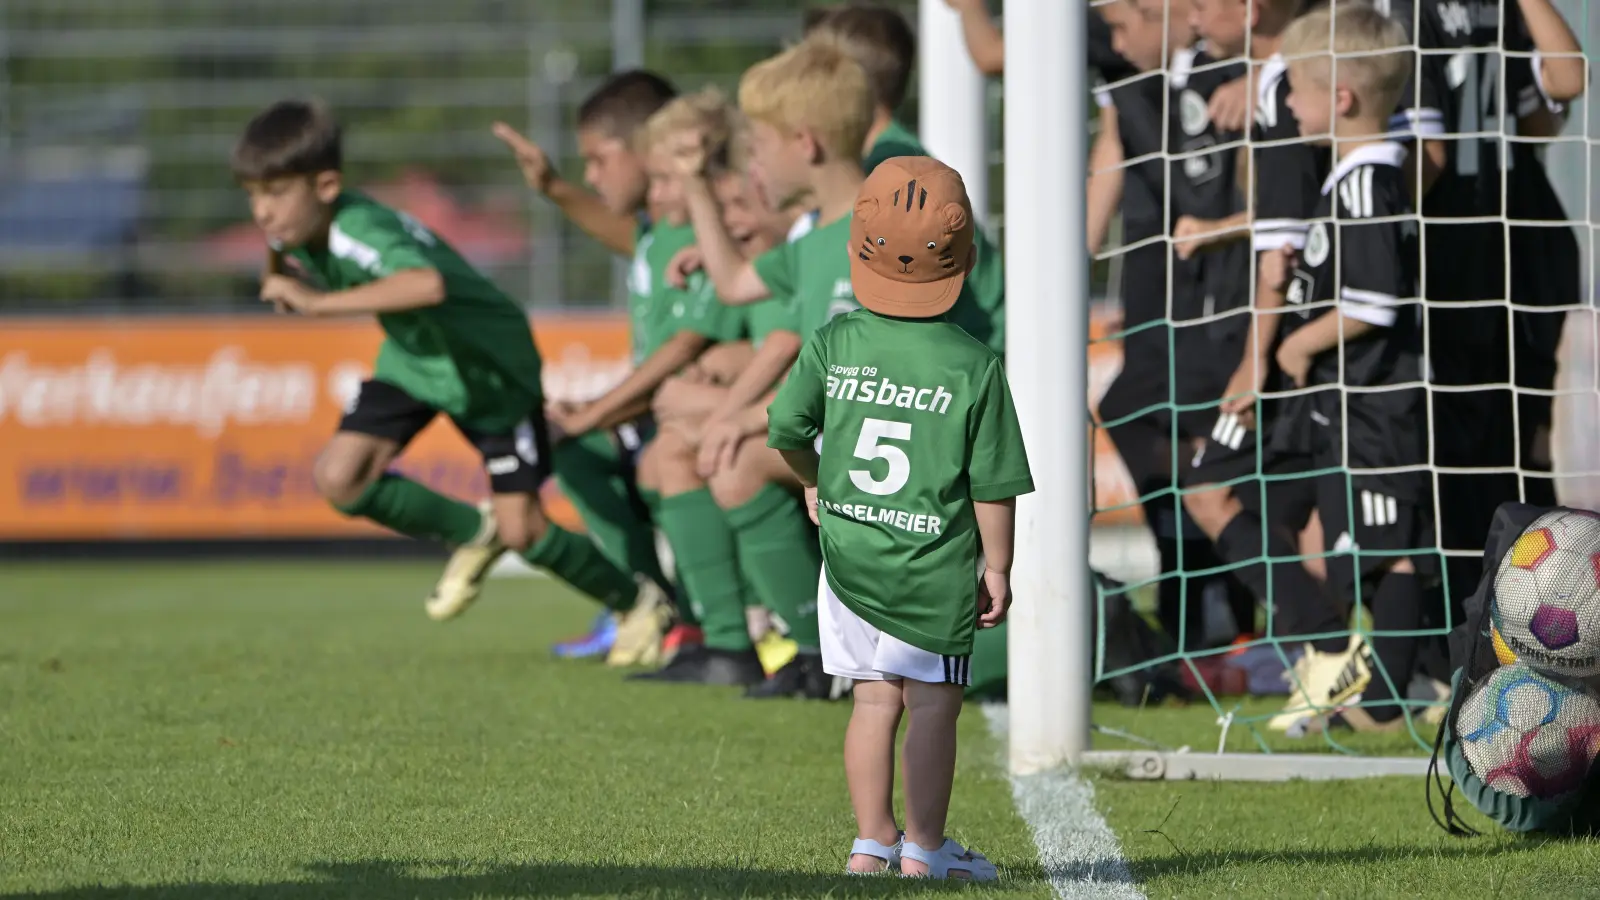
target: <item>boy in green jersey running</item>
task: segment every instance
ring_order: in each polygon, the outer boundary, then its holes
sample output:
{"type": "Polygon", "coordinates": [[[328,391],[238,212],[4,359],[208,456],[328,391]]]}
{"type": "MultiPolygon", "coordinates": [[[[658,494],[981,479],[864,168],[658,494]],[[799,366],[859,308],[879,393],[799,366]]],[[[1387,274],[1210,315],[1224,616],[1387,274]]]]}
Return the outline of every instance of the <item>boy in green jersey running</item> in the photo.
{"type": "Polygon", "coordinates": [[[547,520],[536,494],[552,463],[542,406],[541,363],[526,316],[516,304],[419,222],[343,187],[341,129],[320,104],[285,100],[257,115],[246,127],[231,156],[234,175],[249,196],[252,215],[275,249],[284,253],[305,279],[270,272],[264,279],[260,297],[284,309],[308,316],[375,315],[385,334],[373,377],[364,383],[312,469],[316,488],[343,514],[364,517],[404,535],[459,547],[425,606],[431,618],[454,618],[476,599],[489,566],[508,548],[617,611],[665,603],[660,586],[617,568],[588,538],[568,532],[547,520]],[[444,496],[387,469],[406,445],[443,412],[483,456],[493,495],[484,510],[444,496]]]}
{"type": "MultiPolygon", "coordinates": [[[[635,270],[648,265],[647,258],[656,242],[648,207],[649,173],[637,139],[649,119],[678,96],[667,80],[647,71],[631,70],[615,74],[585,99],[577,114],[577,142],[584,161],[584,180],[592,190],[563,179],[540,147],[504,123],[495,123],[494,134],[511,149],[528,185],[556,205],[568,219],[612,252],[633,260],[635,270]]],[[[635,458],[652,427],[638,418],[648,407],[637,403],[607,416],[606,428],[561,421],[578,407],[560,404],[549,411],[567,434],[554,448],[556,476],[592,534],[613,559],[658,580],[662,579],[649,507],[651,502],[636,486],[635,458]]],[[[602,615],[589,635],[555,645],[556,654],[567,657],[605,655],[613,666],[655,663],[670,623],[670,611],[664,607],[641,611],[618,624],[610,615],[602,615]]],[[[635,318],[632,338],[636,353],[651,346],[649,321],[635,318]]],[[[636,309],[650,309],[649,297],[636,290],[641,279],[630,277],[630,304],[636,309]]]]}
{"type": "Polygon", "coordinates": [[[852,283],[865,309],[839,316],[812,333],[769,411],[769,446],[778,450],[800,479],[821,532],[824,566],[818,597],[823,665],[829,674],[854,680],[854,707],[845,742],[846,774],[859,831],[847,866],[855,873],[899,868],[906,876],[995,880],[994,864],[945,836],[956,755],[956,728],[977,630],[999,625],[1009,609],[1015,498],[1034,489],[1003,368],[993,352],[946,319],[975,260],[973,213],[959,174],[928,157],[899,157],[881,163],[863,187],[854,208],[849,246],[852,283]],[[892,805],[895,746],[900,719],[910,713],[904,749],[906,825],[902,842],[892,805]]]}

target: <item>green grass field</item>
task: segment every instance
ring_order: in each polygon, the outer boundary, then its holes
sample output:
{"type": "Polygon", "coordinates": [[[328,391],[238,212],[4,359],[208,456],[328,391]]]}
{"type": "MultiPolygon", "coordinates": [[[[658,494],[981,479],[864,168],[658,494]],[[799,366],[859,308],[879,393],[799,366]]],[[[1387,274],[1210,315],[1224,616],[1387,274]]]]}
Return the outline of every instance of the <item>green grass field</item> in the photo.
{"type": "MultiPolygon", "coordinates": [[[[425,620],[419,603],[437,568],[412,562],[388,564],[47,565],[0,567],[0,898],[300,898],[922,897],[960,888],[838,875],[853,829],[837,752],[848,708],[842,705],[743,702],[730,690],[629,684],[601,666],[551,661],[546,645],[585,626],[592,609],[548,580],[497,580],[472,615],[443,627],[425,620]]],[[[1433,829],[1416,780],[1277,785],[1139,783],[1096,777],[1098,806],[1118,834],[1139,885],[1150,897],[1600,897],[1600,848],[1589,842],[1548,843],[1497,836],[1464,843],[1433,829]]],[[[1002,868],[1003,882],[984,896],[1045,898],[1052,895],[1027,825],[1017,815],[983,716],[974,708],[963,719],[963,753],[951,833],[984,849],[1002,868]]],[[[1105,710],[1100,720],[1170,743],[1214,750],[1217,732],[1210,709],[1105,710]]]]}

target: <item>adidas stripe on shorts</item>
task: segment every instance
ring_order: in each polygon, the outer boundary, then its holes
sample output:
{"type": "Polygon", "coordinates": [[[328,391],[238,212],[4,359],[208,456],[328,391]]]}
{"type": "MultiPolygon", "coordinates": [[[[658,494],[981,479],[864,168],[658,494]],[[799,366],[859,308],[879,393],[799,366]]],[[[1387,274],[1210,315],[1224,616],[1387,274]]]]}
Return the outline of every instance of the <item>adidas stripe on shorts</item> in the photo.
{"type": "Polygon", "coordinates": [[[880,631],[848,609],[833,592],[824,573],[819,581],[818,607],[821,650],[824,671],[831,675],[862,681],[876,681],[908,679],[928,683],[970,685],[970,655],[948,656],[921,649],[880,631]]]}

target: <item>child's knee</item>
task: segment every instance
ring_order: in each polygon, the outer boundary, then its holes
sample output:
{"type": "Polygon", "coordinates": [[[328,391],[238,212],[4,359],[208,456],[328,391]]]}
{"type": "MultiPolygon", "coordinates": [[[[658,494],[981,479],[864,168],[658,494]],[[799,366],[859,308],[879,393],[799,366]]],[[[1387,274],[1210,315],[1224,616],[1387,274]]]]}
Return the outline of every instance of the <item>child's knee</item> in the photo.
{"type": "Polygon", "coordinates": [[[903,683],[899,681],[865,681],[857,680],[851,690],[853,708],[869,714],[888,714],[899,715],[905,704],[903,683]]]}
{"type": "Polygon", "coordinates": [[[736,465],[718,471],[707,480],[707,485],[719,507],[723,509],[733,509],[750,501],[760,490],[763,485],[762,480],[744,466],[736,465]]]}
{"type": "Polygon", "coordinates": [[[313,463],[312,476],[313,484],[321,496],[335,507],[344,508],[354,505],[382,472],[382,466],[372,454],[356,452],[336,444],[329,444],[313,463]]]}
{"type": "Polygon", "coordinates": [[[635,467],[635,481],[641,489],[660,492],[661,488],[661,462],[663,455],[660,440],[651,440],[640,452],[635,467]]]}
{"type": "Polygon", "coordinates": [[[548,527],[541,508],[534,498],[517,495],[513,497],[495,497],[493,504],[499,541],[510,551],[520,554],[525,552],[543,539],[548,527]]]}
{"type": "Polygon", "coordinates": [[[965,689],[962,685],[922,682],[906,679],[903,689],[905,707],[914,719],[921,717],[922,722],[947,719],[952,722],[959,717],[963,704],[965,689]]]}
{"type": "Polygon", "coordinates": [[[1182,501],[1185,509],[1196,524],[1209,536],[1215,539],[1239,510],[1239,505],[1228,487],[1220,487],[1182,494],[1182,501]]]}

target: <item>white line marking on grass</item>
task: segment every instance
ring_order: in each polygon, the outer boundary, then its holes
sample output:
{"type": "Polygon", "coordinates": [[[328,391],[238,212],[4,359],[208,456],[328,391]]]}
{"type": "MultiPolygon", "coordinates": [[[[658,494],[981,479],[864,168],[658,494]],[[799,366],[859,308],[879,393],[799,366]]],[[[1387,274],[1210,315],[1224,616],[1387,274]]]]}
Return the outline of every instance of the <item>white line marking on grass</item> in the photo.
{"type": "MultiPolygon", "coordinates": [[[[1032,831],[1042,864],[1055,895],[1062,900],[1101,900],[1145,900],[1145,895],[1138,889],[1122,855],[1117,837],[1095,808],[1093,790],[1089,782],[1067,768],[1028,776],[1010,776],[1015,806],[1032,831]]],[[[1002,704],[985,704],[983,709],[991,731],[1004,748],[1008,733],[1008,708],[1002,704]]]]}

